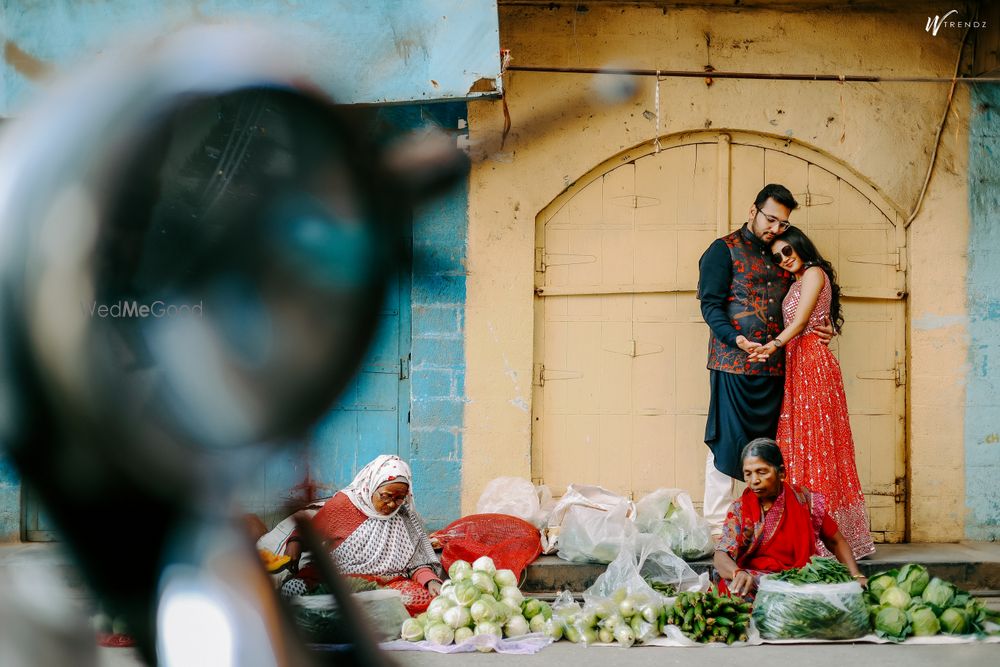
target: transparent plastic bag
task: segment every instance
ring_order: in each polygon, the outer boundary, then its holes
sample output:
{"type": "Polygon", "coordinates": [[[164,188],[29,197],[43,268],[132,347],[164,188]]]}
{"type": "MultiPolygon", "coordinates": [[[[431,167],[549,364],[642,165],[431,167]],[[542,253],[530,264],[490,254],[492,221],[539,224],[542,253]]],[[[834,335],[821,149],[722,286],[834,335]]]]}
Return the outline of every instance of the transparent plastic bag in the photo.
{"type": "Polygon", "coordinates": [[[415,651],[432,652],[446,654],[476,652],[493,652],[507,654],[534,654],[552,643],[552,639],[543,634],[535,633],[514,638],[502,639],[490,634],[473,636],[460,644],[438,645],[426,640],[411,642],[402,639],[380,644],[380,649],[392,651],[415,651]]]}
{"type": "Polygon", "coordinates": [[[663,604],[670,598],[653,589],[646,580],[655,581],[674,587],[678,591],[705,591],[709,585],[707,572],[699,575],[685,561],[674,554],[665,540],[658,536],[646,534],[634,534],[623,546],[618,555],[607,568],[584,593],[585,602],[599,601],[610,598],[617,592],[624,589],[628,595],[646,597],[663,604]]]}
{"type": "Polygon", "coordinates": [[[529,480],[517,477],[498,477],[489,482],[484,489],[477,503],[476,514],[505,514],[514,516],[531,523],[536,517],[540,508],[538,495],[534,486],[529,480]]]}
{"type": "Polygon", "coordinates": [[[636,526],[642,532],[659,535],[666,541],[674,553],[687,560],[694,560],[711,553],[713,544],[709,524],[698,514],[688,493],[678,489],[658,489],[643,497],[636,505],[636,526]]]}
{"type": "MultiPolygon", "coordinates": [[[[293,617],[307,639],[315,643],[333,644],[350,643],[355,639],[345,634],[340,610],[333,595],[321,594],[322,595],[293,596],[288,599],[293,611],[293,617]]],[[[380,641],[392,640],[400,637],[400,629],[404,621],[410,617],[405,608],[400,591],[388,589],[380,589],[352,594],[353,599],[361,609],[369,627],[380,641]]]]}
{"type": "Polygon", "coordinates": [[[870,631],[869,611],[864,599],[861,586],[856,582],[833,584],[814,584],[798,585],[764,576],[761,580],[753,607],[752,618],[764,639],[849,639],[864,636],[870,631]]]}
{"type": "Polygon", "coordinates": [[[635,531],[634,521],[635,505],[630,501],[599,486],[571,485],[554,508],[549,518],[549,546],[553,536],[557,535],[558,556],[573,562],[590,562],[609,563],[617,556],[625,539],[629,538],[635,531]]]}

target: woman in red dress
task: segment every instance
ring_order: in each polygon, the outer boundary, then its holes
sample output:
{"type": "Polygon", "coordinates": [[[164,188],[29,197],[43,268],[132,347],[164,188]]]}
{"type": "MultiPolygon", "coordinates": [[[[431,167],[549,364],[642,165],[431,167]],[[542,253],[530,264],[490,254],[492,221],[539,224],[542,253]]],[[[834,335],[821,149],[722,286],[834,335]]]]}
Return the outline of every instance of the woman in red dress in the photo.
{"type": "MultiPolygon", "coordinates": [[[[441,590],[443,571],[439,561],[430,544],[423,522],[415,510],[412,495],[412,474],[409,466],[395,455],[381,455],[362,468],[350,485],[332,497],[312,519],[312,525],[329,546],[330,553],[342,574],[362,578],[401,592],[405,606],[412,615],[425,611],[430,602],[441,590]]],[[[292,532],[284,552],[292,558],[291,570],[296,574],[282,584],[281,593],[286,596],[308,594],[320,584],[319,572],[313,563],[297,569],[302,548],[296,532],[292,532]]]]}
{"type": "Polygon", "coordinates": [[[720,577],[719,590],[741,596],[754,597],[762,575],[805,566],[823,543],[864,587],[867,583],[852,555],[850,546],[826,510],[826,501],[822,494],[789,484],[786,480],[785,462],[775,441],[768,438],[759,438],[747,444],[742,453],[743,473],[747,486],[741,497],[732,503],[723,526],[722,538],[715,548],[714,565],[720,577]]]}
{"type": "MultiPolygon", "coordinates": [[[[784,395],[776,439],[783,453],[791,484],[804,486],[821,493],[827,498],[830,513],[850,545],[855,558],[862,558],[875,552],[856,465],[855,452],[841,370],[837,358],[812,332],[815,327],[829,320],[839,334],[843,321],[834,269],[799,228],[790,227],[772,243],[773,260],[797,278],[783,300],[784,330],[770,342],[758,350],[757,355],[771,355],[780,347],[786,347],[786,362],[784,395]]],[[[820,555],[829,555],[829,551],[820,543],[818,548],[820,555]]]]}

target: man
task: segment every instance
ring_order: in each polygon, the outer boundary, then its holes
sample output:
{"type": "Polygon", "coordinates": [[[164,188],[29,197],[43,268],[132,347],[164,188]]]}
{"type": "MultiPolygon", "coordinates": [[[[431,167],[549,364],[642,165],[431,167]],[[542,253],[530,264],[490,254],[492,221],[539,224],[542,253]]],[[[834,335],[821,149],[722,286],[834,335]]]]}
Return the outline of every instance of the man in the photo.
{"type": "MultiPolygon", "coordinates": [[[[732,497],[735,479],[742,479],[741,450],[750,441],[760,437],[774,438],[782,404],[784,380],[784,357],[782,349],[772,356],[754,354],[756,349],[775,338],[783,329],[781,302],[794,278],[771,260],[770,242],[789,227],[789,215],[798,205],[791,192],[782,185],[769,183],[758,194],[749,211],[748,221],[738,230],[714,241],[700,258],[698,294],[703,317],[710,328],[708,363],[711,393],[705,440],[710,450],[707,457],[703,514],[710,524],[715,535],[719,535],[732,497]]],[[[820,337],[827,343],[832,335],[832,326],[817,330],[820,337]]]]}

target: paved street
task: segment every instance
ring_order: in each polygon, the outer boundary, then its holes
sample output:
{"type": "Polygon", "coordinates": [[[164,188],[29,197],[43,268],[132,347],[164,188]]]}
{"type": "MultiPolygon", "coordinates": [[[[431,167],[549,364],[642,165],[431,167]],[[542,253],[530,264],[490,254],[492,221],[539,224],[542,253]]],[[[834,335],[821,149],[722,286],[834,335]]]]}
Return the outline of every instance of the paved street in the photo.
{"type": "MultiPolygon", "coordinates": [[[[844,644],[761,646],[736,649],[708,648],[635,648],[626,650],[611,648],[589,648],[561,641],[531,656],[468,653],[449,655],[409,652],[396,652],[391,655],[401,667],[535,667],[564,665],[575,667],[606,667],[610,665],[634,667],[681,665],[685,667],[745,667],[749,664],[782,666],[795,664],[811,667],[865,667],[869,665],[884,667],[927,667],[945,665],[949,667],[981,667],[1000,664],[1000,644],[983,644],[936,646],[848,645],[844,644]]],[[[140,663],[131,649],[102,649],[100,667],[139,667],[140,663]]]]}

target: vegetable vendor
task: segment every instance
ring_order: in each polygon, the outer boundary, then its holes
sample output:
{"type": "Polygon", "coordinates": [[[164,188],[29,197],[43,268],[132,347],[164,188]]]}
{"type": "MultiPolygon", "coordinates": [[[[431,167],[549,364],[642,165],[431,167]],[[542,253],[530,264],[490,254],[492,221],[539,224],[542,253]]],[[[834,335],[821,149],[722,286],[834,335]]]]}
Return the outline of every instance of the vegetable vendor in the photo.
{"type": "Polygon", "coordinates": [[[741,596],[752,596],[755,592],[761,575],[804,566],[817,551],[817,537],[864,587],[867,582],[859,569],[848,544],[834,520],[827,514],[825,499],[821,494],[793,486],[785,481],[785,466],[781,452],[773,438],[759,438],[750,442],[743,450],[741,457],[746,488],[740,498],[731,503],[723,528],[723,533],[714,555],[714,566],[720,576],[719,589],[741,596]]]}
{"type": "MultiPolygon", "coordinates": [[[[410,467],[397,456],[380,455],[361,469],[350,485],[334,495],[312,519],[312,524],[330,549],[330,553],[342,574],[363,578],[400,591],[407,610],[412,614],[423,612],[441,589],[443,570],[428,538],[426,529],[415,508],[411,491],[412,475],[410,467]]],[[[286,596],[309,594],[320,584],[318,568],[311,564],[297,570],[302,546],[297,534],[292,533],[284,551],[292,560],[289,567],[297,574],[283,583],[281,593],[286,596]]]]}

